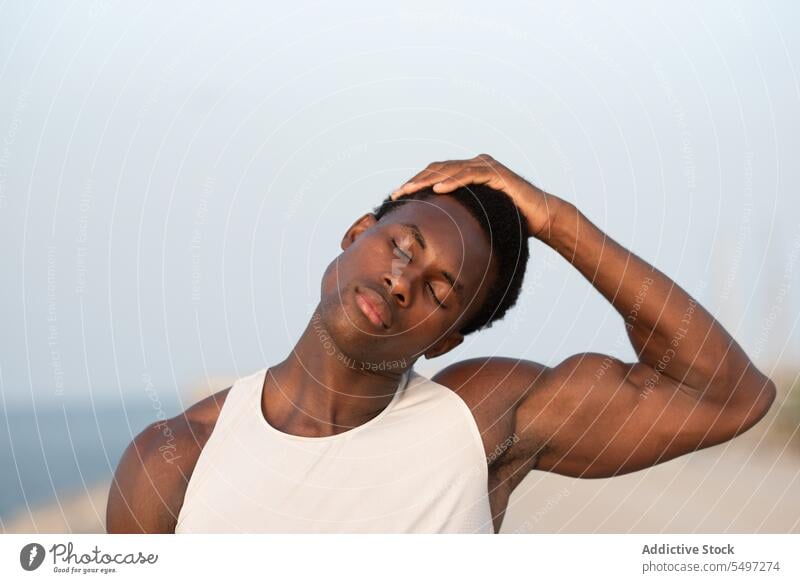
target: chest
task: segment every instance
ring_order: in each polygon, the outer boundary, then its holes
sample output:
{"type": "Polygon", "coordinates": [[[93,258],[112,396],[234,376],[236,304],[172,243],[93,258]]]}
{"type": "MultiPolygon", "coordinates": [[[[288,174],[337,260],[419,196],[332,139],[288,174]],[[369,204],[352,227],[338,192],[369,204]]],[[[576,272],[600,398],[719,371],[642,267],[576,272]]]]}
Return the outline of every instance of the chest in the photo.
{"type": "Polygon", "coordinates": [[[361,431],[338,435],[331,439],[294,439],[269,429],[255,416],[238,416],[234,428],[217,427],[202,452],[188,487],[176,532],[484,532],[491,531],[492,519],[486,493],[487,477],[475,431],[461,409],[446,401],[440,415],[433,415],[437,408],[402,410],[361,431]]]}

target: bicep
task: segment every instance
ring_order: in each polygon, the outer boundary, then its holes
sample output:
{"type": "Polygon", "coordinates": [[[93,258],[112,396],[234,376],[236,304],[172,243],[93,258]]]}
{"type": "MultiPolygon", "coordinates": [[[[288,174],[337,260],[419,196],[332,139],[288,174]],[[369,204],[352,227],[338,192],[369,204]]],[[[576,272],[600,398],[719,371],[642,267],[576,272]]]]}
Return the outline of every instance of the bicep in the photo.
{"type": "Polygon", "coordinates": [[[729,439],[736,434],[736,419],[729,415],[722,415],[722,408],[702,400],[698,392],[644,364],[639,363],[629,364],[601,354],[581,354],[569,358],[550,371],[546,380],[529,395],[516,414],[522,436],[534,437],[542,445],[536,468],[574,477],[594,478],[607,477],[636,471],[729,439]]]}

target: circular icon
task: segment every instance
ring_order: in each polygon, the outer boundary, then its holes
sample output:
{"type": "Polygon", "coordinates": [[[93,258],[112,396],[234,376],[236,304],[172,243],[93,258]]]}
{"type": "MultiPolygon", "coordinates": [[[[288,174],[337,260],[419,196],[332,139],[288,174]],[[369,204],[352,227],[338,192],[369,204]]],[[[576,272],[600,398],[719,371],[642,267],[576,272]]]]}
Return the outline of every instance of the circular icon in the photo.
{"type": "Polygon", "coordinates": [[[29,543],[23,547],[20,553],[20,563],[23,569],[27,571],[32,571],[38,568],[44,560],[45,556],[45,550],[43,546],[37,543],[29,543]]]}

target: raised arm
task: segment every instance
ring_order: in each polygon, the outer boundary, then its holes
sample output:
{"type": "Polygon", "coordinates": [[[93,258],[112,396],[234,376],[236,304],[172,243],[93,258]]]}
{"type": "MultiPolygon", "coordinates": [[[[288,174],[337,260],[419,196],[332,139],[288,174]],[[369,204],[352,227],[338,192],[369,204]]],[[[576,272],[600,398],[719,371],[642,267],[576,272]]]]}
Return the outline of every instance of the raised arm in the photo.
{"type": "Polygon", "coordinates": [[[775,398],[775,386],[754,365],[727,331],[697,302],[667,276],[608,237],[572,205],[537,188],[489,157],[484,154],[474,159],[433,164],[395,192],[395,197],[434,184],[434,191],[444,194],[469,183],[484,183],[509,195],[527,219],[530,235],[551,246],[585,276],[621,315],[639,362],[628,363],[600,354],[578,354],[547,370],[523,360],[508,372],[516,385],[522,384],[528,388],[516,407],[514,427],[523,449],[536,451],[538,469],[581,477],[605,477],[638,470],[695,450],[722,442],[748,429],[764,416],[775,398]]]}

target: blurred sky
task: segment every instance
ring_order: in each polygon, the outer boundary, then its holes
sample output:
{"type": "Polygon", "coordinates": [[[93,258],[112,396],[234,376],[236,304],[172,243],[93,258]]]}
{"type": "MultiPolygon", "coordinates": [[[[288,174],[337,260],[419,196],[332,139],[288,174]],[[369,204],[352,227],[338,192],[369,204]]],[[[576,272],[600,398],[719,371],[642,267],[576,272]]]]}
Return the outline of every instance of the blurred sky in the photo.
{"type": "MultiPolygon", "coordinates": [[[[166,400],[188,386],[213,385],[220,376],[244,375],[285,358],[319,298],[319,279],[349,225],[429,161],[488,153],[538,185],[573,202],[610,235],[670,275],[713,312],[766,372],[797,362],[800,261],[800,110],[798,4],[790,2],[537,3],[505,5],[483,2],[317,3],[173,2],[6,2],[0,18],[0,388],[5,403],[42,406],[68,400],[137,398],[155,392],[166,400]]],[[[423,375],[462,358],[497,353],[551,364],[585,349],[633,358],[617,313],[564,260],[534,241],[521,302],[505,319],[441,359],[417,363],[423,375]]]]}

